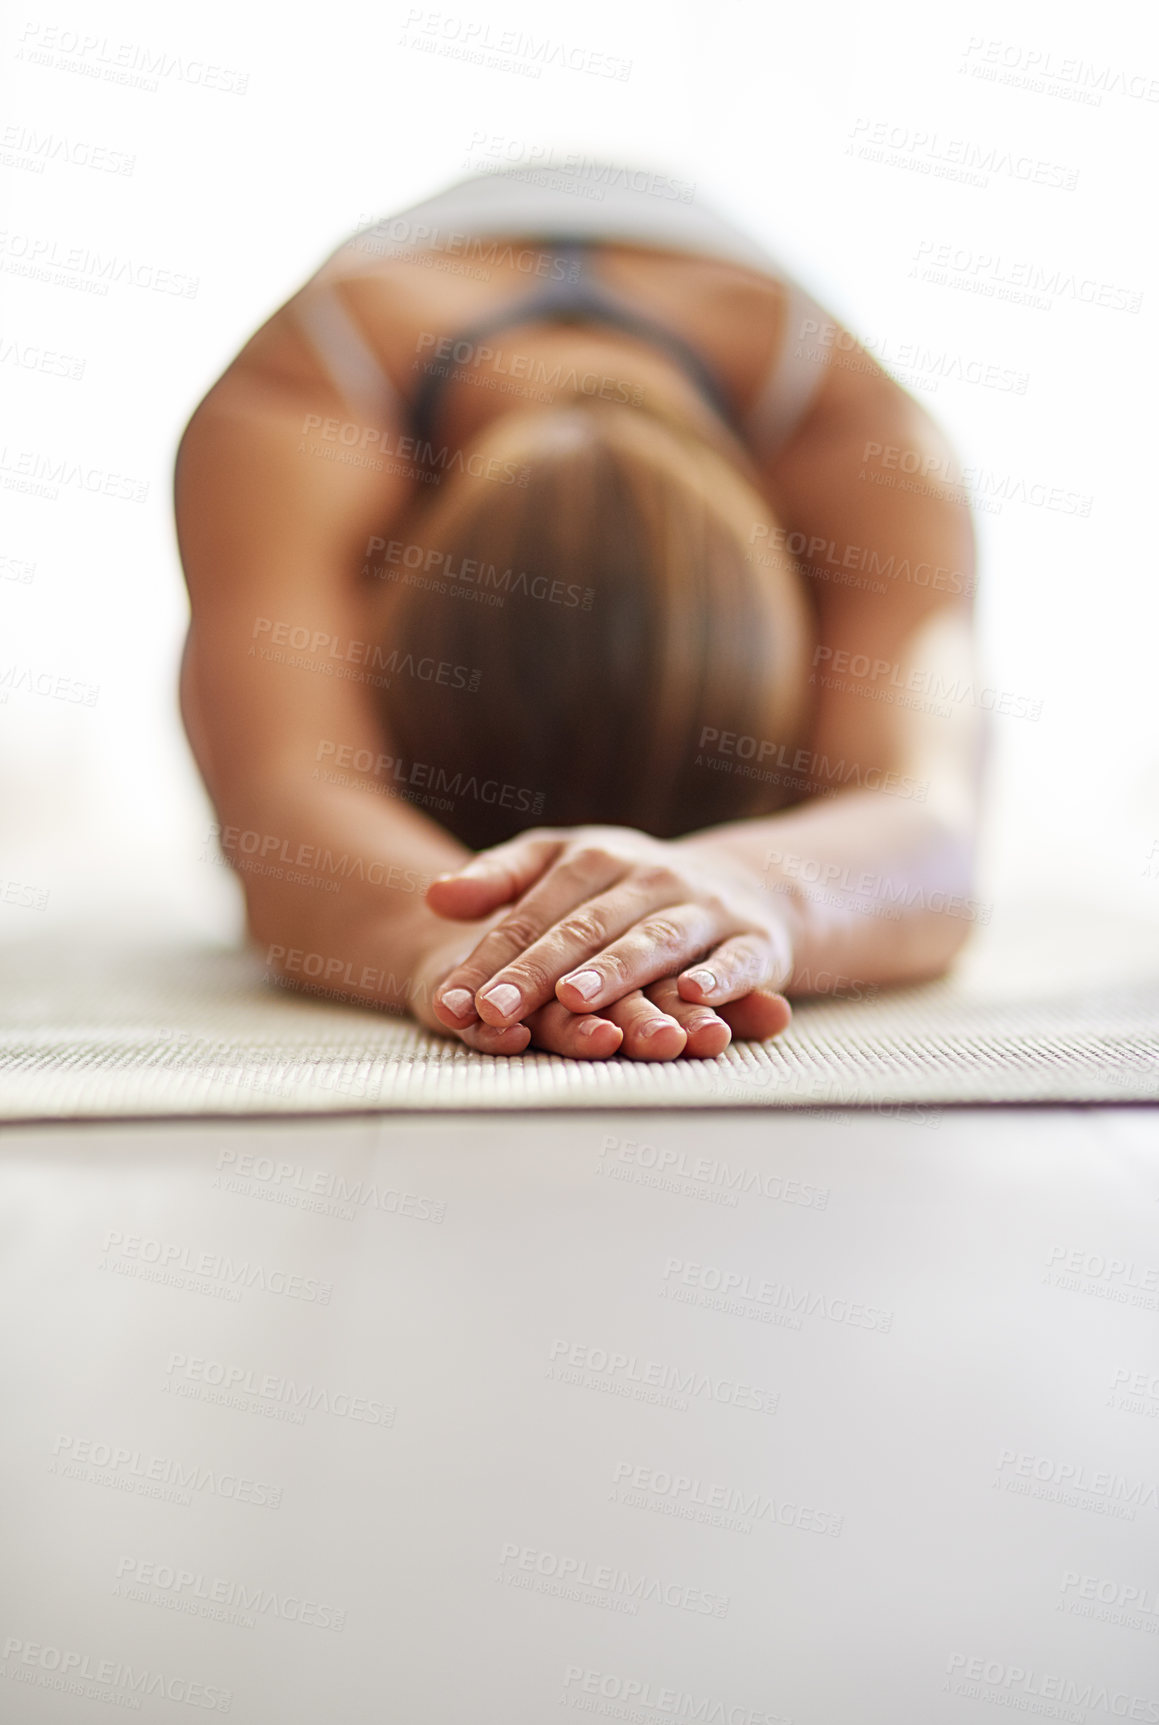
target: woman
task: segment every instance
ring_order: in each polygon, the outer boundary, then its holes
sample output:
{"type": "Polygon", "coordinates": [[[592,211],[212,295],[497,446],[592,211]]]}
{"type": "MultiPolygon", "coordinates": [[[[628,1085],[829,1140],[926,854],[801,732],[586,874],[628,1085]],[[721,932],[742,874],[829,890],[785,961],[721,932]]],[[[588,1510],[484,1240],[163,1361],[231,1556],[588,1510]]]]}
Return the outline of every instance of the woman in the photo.
{"type": "Polygon", "coordinates": [[[775,1036],[790,1018],[785,995],[853,991],[941,974],[966,938],[980,748],[971,684],[972,526],[944,438],[922,409],[755,243],[714,212],[613,185],[602,203],[533,188],[503,171],[469,180],[350,239],[249,341],[196,411],[183,437],[175,476],[178,536],[193,608],[181,684],[184,721],[272,973],[288,985],[412,1014],[476,1050],[510,1056],[530,1046],[580,1058],[715,1056],[731,1039],[775,1036]]]}

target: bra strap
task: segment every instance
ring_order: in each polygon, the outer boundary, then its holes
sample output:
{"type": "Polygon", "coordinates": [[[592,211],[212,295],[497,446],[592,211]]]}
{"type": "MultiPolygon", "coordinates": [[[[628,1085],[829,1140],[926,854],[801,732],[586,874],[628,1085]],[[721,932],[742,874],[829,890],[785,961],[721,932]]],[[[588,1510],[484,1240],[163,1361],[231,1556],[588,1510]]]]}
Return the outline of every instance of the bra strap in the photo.
{"type": "Polygon", "coordinates": [[[829,319],[814,299],[792,279],[782,278],[786,293],[784,329],[780,354],[768,371],[758,397],[745,418],[744,427],[748,439],[761,456],[769,457],[781,448],[801,423],[827,372],[828,354],[817,345],[817,335],[829,319]]]}
{"type": "Polygon", "coordinates": [[[377,424],[385,410],[392,410],[401,423],[405,422],[406,404],[354,318],[341,299],[337,285],[321,285],[292,305],[294,317],[334,386],[350,407],[377,424]]]}

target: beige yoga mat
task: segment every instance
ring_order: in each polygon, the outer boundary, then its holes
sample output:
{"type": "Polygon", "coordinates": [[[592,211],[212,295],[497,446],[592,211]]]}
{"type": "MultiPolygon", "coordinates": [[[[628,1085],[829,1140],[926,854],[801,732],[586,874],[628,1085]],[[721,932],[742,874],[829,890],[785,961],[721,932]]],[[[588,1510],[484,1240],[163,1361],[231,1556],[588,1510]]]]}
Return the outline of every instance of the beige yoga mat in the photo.
{"type": "Polygon", "coordinates": [[[717,1060],[578,1062],[539,1053],[502,1059],[475,1054],[456,1041],[426,1034],[409,1020],[310,1000],[267,985],[256,957],[233,949],[86,944],[71,938],[7,948],[0,1008],[0,1117],[11,1120],[322,1113],[440,1109],[868,1106],[878,1108],[994,1102],[1127,1102],[1159,1099],[1159,923],[1101,916],[1073,907],[1031,911],[1006,907],[975,938],[947,979],[858,999],[799,1001],[789,1031],[768,1043],[735,1043],[717,1060]]]}

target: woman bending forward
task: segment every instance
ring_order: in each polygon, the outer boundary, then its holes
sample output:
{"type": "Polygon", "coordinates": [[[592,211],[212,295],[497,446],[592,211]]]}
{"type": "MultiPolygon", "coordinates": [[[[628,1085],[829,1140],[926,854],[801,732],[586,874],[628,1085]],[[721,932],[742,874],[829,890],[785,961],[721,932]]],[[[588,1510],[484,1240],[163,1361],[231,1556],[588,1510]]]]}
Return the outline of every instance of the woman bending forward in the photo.
{"type": "Polygon", "coordinates": [[[615,187],[597,204],[498,172],[471,179],[350,239],[246,344],[191,417],[176,463],[176,524],[193,610],[180,687],[185,724],[271,973],[289,986],[412,1015],[480,1051],[511,1056],[531,1046],[579,1058],[714,1056],[735,1036],[767,1038],[789,1022],[785,995],[861,992],[942,973],[968,934],[980,739],[972,655],[973,533],[950,447],[929,417],[755,242],[709,209],[615,187]]]}

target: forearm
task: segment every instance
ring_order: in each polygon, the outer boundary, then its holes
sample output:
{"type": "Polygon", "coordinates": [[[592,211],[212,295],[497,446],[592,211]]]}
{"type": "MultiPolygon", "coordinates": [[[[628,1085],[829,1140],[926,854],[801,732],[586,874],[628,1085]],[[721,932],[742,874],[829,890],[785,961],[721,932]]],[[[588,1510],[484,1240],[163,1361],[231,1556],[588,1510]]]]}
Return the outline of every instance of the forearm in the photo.
{"type": "Polygon", "coordinates": [[[266,762],[242,747],[227,770],[202,768],[217,817],[213,838],[237,875],[245,893],[248,930],[269,971],[288,984],[393,1010],[410,1011],[423,1004],[416,994],[421,966],[434,945],[447,938],[447,924],[426,907],[425,891],[434,876],[462,867],[473,853],[431,818],[395,794],[389,782],[355,774],[313,775],[283,760],[266,762]]]}
{"type": "Polygon", "coordinates": [[[462,867],[473,854],[445,831],[386,793],[312,787],[309,796],[301,796],[291,786],[266,792],[258,803],[237,806],[218,823],[217,839],[224,854],[244,875],[244,859],[268,860],[282,868],[317,880],[364,884],[378,894],[385,910],[396,898],[420,896],[432,877],[462,867]]]}
{"type": "MultiPolygon", "coordinates": [[[[373,854],[378,861],[431,875],[460,867],[470,853],[452,834],[396,792],[388,770],[391,764],[367,702],[349,698],[342,714],[317,714],[303,697],[311,691],[268,689],[264,693],[284,699],[280,723],[272,727],[260,701],[255,716],[234,686],[232,707],[212,680],[213,663],[195,649],[192,635],[182,665],[181,708],[190,742],[218,818],[222,847],[228,854],[271,856],[306,868],[311,850],[329,847],[373,854]]],[[[251,693],[239,678],[241,693],[251,693]]]]}
{"type": "Polygon", "coordinates": [[[962,946],[979,909],[971,900],[973,836],[969,822],[952,820],[921,805],[881,793],[858,791],[823,799],[784,812],[710,829],[677,841],[681,847],[737,865],[783,912],[791,930],[794,964],[789,993],[806,994],[839,988],[913,981],[941,974],[962,946]]]}
{"type": "Polygon", "coordinates": [[[437,828],[434,843],[408,819],[415,812],[392,800],[347,790],[296,798],[283,788],[218,823],[216,842],[244,888],[248,933],[270,973],[298,988],[322,988],[336,997],[406,1012],[421,1004],[415,993],[420,967],[432,947],[448,938],[448,925],[426,906],[425,893],[435,875],[463,866],[472,853],[437,828]]]}
{"type": "Polygon", "coordinates": [[[289,985],[383,1008],[420,1012],[441,947],[471,939],[472,930],[435,916],[424,900],[428,881],[469,861],[470,850],[406,796],[370,679],[362,676],[380,645],[368,607],[364,564],[368,540],[405,507],[413,482],[365,468],[319,462],[302,453],[303,416],[336,411],[320,383],[290,387],[277,363],[267,373],[259,357],[234,366],[199,408],[183,437],[176,470],[175,504],[179,543],[194,618],[182,668],[181,707],[190,741],[216,814],[216,841],[245,888],[248,929],[268,969],[289,985]]]}
{"type": "Polygon", "coordinates": [[[290,987],[392,1011],[422,1013],[431,987],[426,973],[431,953],[448,939],[448,925],[426,906],[425,891],[433,877],[461,867],[473,854],[460,841],[396,790],[372,712],[343,684],[333,693],[327,679],[297,677],[286,667],[255,673],[251,660],[231,682],[219,655],[199,653],[195,628],[182,666],[181,703],[186,729],[217,818],[213,838],[244,888],[248,931],[269,973],[290,987]],[[321,701],[344,704],[339,711],[319,711],[321,701]]]}

